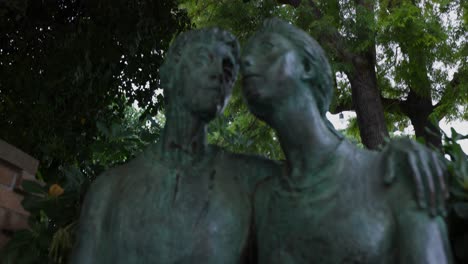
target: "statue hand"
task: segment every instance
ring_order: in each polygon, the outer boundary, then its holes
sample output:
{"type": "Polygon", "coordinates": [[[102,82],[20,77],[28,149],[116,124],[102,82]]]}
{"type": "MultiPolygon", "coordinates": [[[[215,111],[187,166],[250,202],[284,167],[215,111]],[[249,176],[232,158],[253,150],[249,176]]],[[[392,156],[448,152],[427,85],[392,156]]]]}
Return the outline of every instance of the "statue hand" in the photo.
{"type": "Polygon", "coordinates": [[[438,214],[446,215],[445,201],[448,197],[449,193],[446,185],[446,181],[444,175],[447,170],[444,160],[439,154],[420,144],[412,140],[405,138],[406,139],[391,140],[383,150],[385,169],[384,180],[386,184],[392,184],[396,179],[399,174],[404,175],[412,175],[413,181],[416,187],[417,202],[422,209],[427,208],[433,217],[438,214]]]}

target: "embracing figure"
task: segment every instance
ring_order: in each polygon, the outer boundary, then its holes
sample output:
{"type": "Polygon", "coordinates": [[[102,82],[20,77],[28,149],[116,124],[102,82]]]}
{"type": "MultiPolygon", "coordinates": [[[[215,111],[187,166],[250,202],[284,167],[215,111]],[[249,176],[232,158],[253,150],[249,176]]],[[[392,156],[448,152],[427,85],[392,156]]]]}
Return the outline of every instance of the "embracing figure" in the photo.
{"type": "Polygon", "coordinates": [[[451,263],[451,258],[444,221],[441,217],[432,217],[420,210],[413,196],[413,184],[409,180],[411,171],[400,168],[403,179],[389,187],[383,185],[381,180],[385,172],[386,155],[382,152],[375,152],[358,148],[344,139],[329,123],[325,116],[332,98],[332,80],[330,66],[321,47],[305,32],[287,23],[277,19],[266,20],[261,29],[249,40],[242,57],[243,91],[251,112],[275,129],[286,157],[287,170],[280,177],[272,177],[260,183],[255,193],[254,219],[258,245],[259,264],[280,264],[313,263],[321,264],[354,263],[432,263],[436,264],[451,263]]]}
{"type": "MultiPolygon", "coordinates": [[[[110,170],[97,178],[88,191],[81,213],[77,241],[72,257],[72,264],[91,264],[198,263],[257,263],[252,251],[252,194],[257,183],[271,177],[276,181],[285,179],[289,187],[299,190],[304,186],[281,175],[285,167],[281,163],[259,157],[232,153],[206,143],[206,128],[209,122],[221,113],[229,97],[237,74],[239,63],[239,45],[234,35],[222,30],[214,28],[184,32],[176,38],[167,53],[160,74],[166,102],[166,121],[160,140],[128,163],[110,170]]],[[[324,121],[313,116],[297,115],[291,118],[287,115],[296,113],[281,110],[285,128],[290,125],[287,120],[293,122],[290,137],[297,136],[301,141],[297,150],[317,150],[323,147],[324,152],[306,157],[288,155],[287,167],[292,175],[305,176],[304,171],[295,169],[295,161],[300,161],[299,167],[316,166],[318,161],[329,166],[324,167],[328,172],[343,162],[335,156],[335,151],[328,151],[328,142],[338,151],[342,148],[353,149],[345,143],[324,137],[322,142],[310,140],[306,131],[297,131],[297,120],[314,126],[324,121]]],[[[370,167],[374,161],[391,165],[394,155],[403,156],[403,166],[412,170],[418,175],[432,159],[415,158],[415,153],[431,153],[424,149],[394,148],[399,144],[390,144],[383,159],[363,159],[370,167]],[[411,160],[418,160],[415,167],[411,160]]],[[[261,240],[257,240],[263,263],[269,259],[264,250],[275,249],[275,239],[284,235],[284,229],[272,230],[278,226],[276,215],[266,222],[258,221],[261,240]]],[[[353,190],[348,184],[332,185],[324,181],[307,190],[312,195],[335,197],[328,194],[347,193],[353,190]],[[321,190],[330,187],[325,195],[321,190]]],[[[254,101],[264,110],[262,100],[250,100],[257,95],[247,81],[252,79],[246,75],[246,96],[254,112],[265,121],[267,113],[255,110],[254,101]]],[[[359,184],[352,180],[348,183],[356,186],[356,192],[362,192],[362,186],[380,185],[379,189],[386,193],[385,174],[359,184]]],[[[429,197],[438,197],[441,191],[419,185],[409,184],[406,194],[430,193],[429,197]]],[[[277,193],[261,183],[257,197],[258,201],[277,193]]],[[[288,96],[295,91],[289,83],[281,81],[276,88],[289,88],[275,95],[288,96]]],[[[263,209],[269,209],[273,203],[257,203],[256,219],[264,219],[263,209]]],[[[431,180],[440,176],[438,167],[424,174],[425,179],[431,180]]],[[[296,225],[305,223],[292,210],[289,223],[296,225]]],[[[323,254],[312,247],[307,240],[299,245],[298,249],[307,247],[319,257],[323,254]]],[[[286,61],[292,65],[300,66],[303,61],[295,61],[296,57],[288,55],[286,61]]],[[[274,76],[271,82],[279,81],[276,72],[265,71],[260,73],[274,76]]],[[[301,227],[308,231],[324,226],[308,224],[301,227]]],[[[302,205],[296,204],[296,210],[309,209],[311,204],[302,205]]],[[[339,203],[345,208],[358,208],[358,205],[339,203]]],[[[287,154],[289,149],[285,142],[281,136],[282,144],[287,154]]],[[[390,188],[397,189],[396,184],[401,184],[401,178],[390,188]]],[[[387,220],[383,219],[381,227],[385,230],[387,220]]],[[[341,224],[333,219],[328,219],[329,223],[341,224]]],[[[417,214],[429,217],[424,210],[417,214]]],[[[318,208],[317,213],[329,212],[318,208]]],[[[266,86],[259,83],[258,89],[262,89],[266,86]]],[[[287,251],[281,250],[279,254],[283,256],[287,251]]],[[[280,205],[277,209],[290,208],[280,205]]],[[[363,214],[363,221],[370,216],[363,214]]],[[[274,129],[279,124],[272,122],[274,129]]],[[[348,164],[352,168],[361,166],[348,164]]],[[[281,216],[289,217],[288,213],[281,216]]]]}
{"type": "Polygon", "coordinates": [[[180,34],[170,48],[160,72],[166,103],[166,124],[158,142],[149,146],[144,152],[130,162],[107,172],[97,178],[87,193],[81,216],[77,244],[72,255],[72,263],[77,264],[210,263],[239,263],[243,261],[250,228],[251,205],[244,181],[249,165],[240,161],[235,164],[230,162],[234,156],[206,143],[206,125],[221,112],[229,96],[238,71],[239,45],[236,38],[228,32],[214,28],[190,31],[180,34]]]}

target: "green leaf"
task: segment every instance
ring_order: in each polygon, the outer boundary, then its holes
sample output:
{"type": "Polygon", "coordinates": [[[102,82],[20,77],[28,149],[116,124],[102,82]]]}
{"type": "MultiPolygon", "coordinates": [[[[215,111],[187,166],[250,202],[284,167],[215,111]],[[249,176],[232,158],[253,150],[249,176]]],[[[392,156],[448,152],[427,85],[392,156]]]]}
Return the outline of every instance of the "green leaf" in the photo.
{"type": "Polygon", "coordinates": [[[27,180],[23,180],[22,184],[21,185],[24,191],[33,194],[45,194],[47,193],[47,189],[46,187],[41,185],[35,181],[27,180]]]}

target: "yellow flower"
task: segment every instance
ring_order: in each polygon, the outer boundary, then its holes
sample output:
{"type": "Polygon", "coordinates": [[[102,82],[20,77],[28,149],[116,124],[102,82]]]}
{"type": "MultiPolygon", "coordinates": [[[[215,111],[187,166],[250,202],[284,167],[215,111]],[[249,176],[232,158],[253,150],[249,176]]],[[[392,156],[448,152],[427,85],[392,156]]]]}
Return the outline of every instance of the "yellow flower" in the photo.
{"type": "Polygon", "coordinates": [[[82,126],[83,125],[86,123],[86,119],[85,118],[81,118],[80,122],[82,126]]]}
{"type": "Polygon", "coordinates": [[[49,191],[49,195],[53,197],[57,197],[63,194],[64,193],[64,189],[59,185],[58,184],[54,184],[50,186],[49,191]]]}

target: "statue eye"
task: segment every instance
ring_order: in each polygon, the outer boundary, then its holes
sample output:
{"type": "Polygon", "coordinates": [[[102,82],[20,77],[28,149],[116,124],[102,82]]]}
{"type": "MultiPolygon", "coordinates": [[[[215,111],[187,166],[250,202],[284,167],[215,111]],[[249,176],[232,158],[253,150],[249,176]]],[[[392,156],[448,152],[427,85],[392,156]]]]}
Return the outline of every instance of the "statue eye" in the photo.
{"type": "Polygon", "coordinates": [[[196,64],[200,66],[203,66],[209,64],[212,60],[212,55],[208,52],[205,50],[200,50],[196,56],[196,64]]]}
{"type": "Polygon", "coordinates": [[[271,42],[269,41],[264,41],[262,44],[263,48],[267,49],[267,51],[272,49],[276,46],[271,42]]]}

